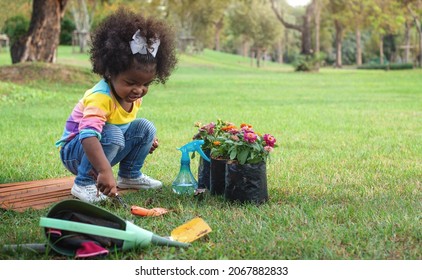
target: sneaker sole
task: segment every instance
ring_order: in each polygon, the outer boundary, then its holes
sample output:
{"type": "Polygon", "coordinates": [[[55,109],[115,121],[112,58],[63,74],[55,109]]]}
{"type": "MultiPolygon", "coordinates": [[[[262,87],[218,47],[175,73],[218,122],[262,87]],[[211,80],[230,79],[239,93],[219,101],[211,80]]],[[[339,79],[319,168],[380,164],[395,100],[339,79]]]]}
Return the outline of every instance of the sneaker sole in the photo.
{"type": "Polygon", "coordinates": [[[71,194],[76,198],[84,202],[89,203],[99,203],[99,202],[107,200],[108,198],[106,197],[103,199],[94,200],[92,201],[84,199],[78,196],[80,194],[72,189],[74,188],[71,189],[71,194]]]}

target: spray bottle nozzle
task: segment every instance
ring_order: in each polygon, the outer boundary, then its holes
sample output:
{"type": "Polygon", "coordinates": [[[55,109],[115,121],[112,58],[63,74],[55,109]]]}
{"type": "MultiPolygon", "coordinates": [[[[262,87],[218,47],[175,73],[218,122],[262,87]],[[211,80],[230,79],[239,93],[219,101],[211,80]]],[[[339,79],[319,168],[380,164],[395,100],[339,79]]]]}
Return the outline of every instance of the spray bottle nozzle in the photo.
{"type": "Polygon", "coordinates": [[[186,161],[190,163],[189,153],[192,152],[198,152],[206,161],[210,162],[210,159],[206,156],[201,147],[202,144],[204,144],[204,140],[194,140],[177,149],[181,151],[182,152],[182,156],[181,160],[184,161],[186,161]]]}
{"type": "Polygon", "coordinates": [[[181,159],[181,165],[179,173],[177,177],[173,183],[172,186],[174,192],[180,194],[184,193],[185,194],[193,194],[197,188],[198,184],[192,173],[190,169],[190,161],[189,152],[198,152],[203,158],[209,162],[210,160],[205,154],[202,149],[200,145],[204,144],[204,140],[194,140],[177,149],[181,151],[182,154],[181,159]]]}

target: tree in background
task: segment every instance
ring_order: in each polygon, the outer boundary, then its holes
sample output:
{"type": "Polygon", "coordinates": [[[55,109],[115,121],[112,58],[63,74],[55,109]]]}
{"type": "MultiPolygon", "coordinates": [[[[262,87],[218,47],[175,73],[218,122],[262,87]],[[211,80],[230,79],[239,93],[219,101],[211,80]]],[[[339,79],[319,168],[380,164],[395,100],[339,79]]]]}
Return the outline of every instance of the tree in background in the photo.
{"type": "Polygon", "coordinates": [[[283,11],[285,9],[285,5],[280,4],[278,0],[270,0],[271,7],[277,18],[281,22],[284,27],[288,29],[292,29],[300,32],[301,36],[301,54],[306,55],[312,55],[313,53],[311,34],[312,34],[311,29],[311,21],[315,6],[315,2],[313,1],[307,5],[305,13],[302,17],[302,24],[293,24],[287,21],[285,18],[283,11]]]}
{"type": "MultiPolygon", "coordinates": [[[[314,7],[314,12],[315,32],[315,55],[316,57],[320,57],[320,38],[321,18],[321,13],[322,7],[324,4],[323,0],[312,0],[314,7]]],[[[320,61],[318,60],[315,66],[318,71],[320,67],[320,61]]]]}
{"type": "Polygon", "coordinates": [[[61,45],[72,45],[73,33],[76,27],[73,20],[67,15],[65,14],[61,22],[60,44],[61,45]]]}
{"type": "MultiPolygon", "coordinates": [[[[422,1],[420,0],[404,0],[403,3],[411,16],[414,22],[415,27],[417,31],[419,39],[418,42],[419,50],[418,59],[418,63],[419,67],[422,67],[422,30],[421,21],[420,19],[422,15],[422,1]]],[[[409,50],[411,44],[407,44],[407,50],[409,50]]]]}
{"type": "Polygon", "coordinates": [[[202,46],[206,46],[215,50],[220,51],[221,49],[221,38],[224,26],[224,22],[226,18],[226,13],[233,1],[223,0],[197,1],[195,0],[166,0],[161,2],[166,13],[165,18],[174,24],[179,29],[179,38],[181,41],[181,50],[185,52],[187,45],[195,45],[196,48],[202,49],[202,46]]]}
{"type": "Polygon", "coordinates": [[[281,30],[272,12],[269,8],[265,6],[260,9],[260,4],[256,1],[252,1],[251,6],[249,19],[250,25],[249,23],[248,37],[252,39],[253,43],[253,47],[255,55],[257,67],[260,67],[262,58],[266,58],[268,53],[268,49],[280,38],[281,30]]]}
{"type": "Polygon", "coordinates": [[[351,19],[351,14],[347,8],[344,4],[343,0],[329,0],[325,7],[330,18],[332,19],[335,30],[335,46],[336,52],[335,67],[340,69],[343,65],[342,60],[342,44],[344,36],[351,19]]]}
{"type": "Polygon", "coordinates": [[[29,26],[29,22],[27,18],[21,15],[17,15],[7,19],[4,24],[3,32],[9,37],[10,41],[10,45],[13,45],[19,38],[27,33],[29,26]]]}
{"type": "Polygon", "coordinates": [[[384,38],[386,35],[393,34],[397,33],[400,28],[404,25],[405,19],[400,8],[400,2],[393,0],[373,0],[375,5],[372,6],[371,12],[369,18],[373,32],[378,37],[379,45],[379,50],[380,64],[384,64],[384,38]]]}
{"type": "Polygon", "coordinates": [[[211,16],[210,18],[212,24],[214,28],[214,48],[216,51],[220,51],[221,47],[221,33],[223,29],[225,23],[224,21],[226,17],[226,12],[231,4],[232,1],[222,0],[210,0],[212,1],[207,1],[207,5],[212,8],[212,12],[210,12],[211,16]]]}
{"type": "Polygon", "coordinates": [[[70,4],[70,10],[73,17],[76,28],[75,33],[77,37],[77,41],[79,45],[79,48],[81,53],[85,52],[87,47],[94,15],[98,1],[94,0],[91,0],[91,8],[89,12],[88,7],[86,0],[73,0],[70,4]]]}
{"type": "MultiPolygon", "coordinates": [[[[310,4],[300,7],[291,7],[283,0],[212,0],[208,1],[186,0],[37,0],[0,0],[2,8],[10,12],[0,14],[0,27],[4,33],[4,23],[7,19],[20,14],[29,19],[32,11],[30,26],[21,38],[17,38],[11,48],[12,62],[37,61],[54,62],[57,45],[56,37],[66,23],[68,36],[73,31],[69,19],[77,26],[77,32],[87,32],[106,16],[122,5],[130,9],[140,10],[149,16],[164,18],[176,28],[180,42],[180,51],[200,50],[204,47],[247,55],[252,47],[274,53],[279,62],[283,62],[282,57],[288,62],[293,62],[299,58],[301,53],[313,59],[321,53],[327,63],[339,66],[343,64],[362,64],[364,58],[381,59],[386,56],[393,62],[412,62],[417,58],[418,64],[422,66],[422,31],[421,27],[422,7],[422,0],[311,0],[310,4]],[[260,31],[264,38],[276,39],[268,46],[256,46],[257,39],[253,35],[260,25],[275,17],[277,24],[273,24],[278,30],[277,34],[284,33],[284,36],[272,35],[272,29],[268,26],[260,31]],[[66,21],[62,21],[63,26],[59,25],[65,6],[69,7],[66,14],[66,21]],[[334,2],[337,6],[333,12],[327,12],[334,2]],[[403,45],[398,46],[397,40],[401,40],[403,45]],[[258,14],[262,21],[255,19],[258,14]],[[272,11],[270,16],[265,10],[272,11]]],[[[83,52],[87,45],[85,41],[81,40],[80,48],[83,52]]]]}
{"type": "Polygon", "coordinates": [[[2,10],[2,12],[0,12],[0,30],[4,28],[4,25],[7,20],[12,17],[18,16],[22,16],[28,19],[28,23],[31,15],[32,1],[24,0],[15,0],[11,1],[7,0],[0,0],[0,6],[2,10]]]}
{"type": "Polygon", "coordinates": [[[362,65],[362,51],[361,34],[361,30],[369,26],[368,17],[370,5],[373,4],[371,0],[351,0],[346,2],[346,7],[351,13],[353,25],[355,31],[356,47],[356,63],[358,66],[362,65]]]}
{"type": "Polygon", "coordinates": [[[249,52],[249,45],[252,41],[250,30],[252,29],[251,25],[250,16],[251,11],[250,6],[244,4],[244,3],[239,2],[234,4],[228,12],[229,32],[232,38],[239,38],[241,46],[241,54],[246,57],[249,52]]]}
{"type": "Polygon", "coordinates": [[[60,23],[63,16],[67,0],[33,0],[32,14],[29,29],[26,35],[19,38],[11,47],[12,63],[16,63],[30,61],[55,62],[56,58],[56,51],[59,44],[59,38],[61,27],[60,23]]]}
{"type": "MultiPolygon", "coordinates": [[[[192,46],[198,38],[195,38],[194,30],[204,24],[201,22],[196,23],[194,19],[195,15],[201,12],[201,1],[191,0],[164,0],[162,4],[163,4],[163,10],[165,13],[165,18],[171,22],[175,23],[175,25],[178,31],[179,44],[179,48],[183,53],[192,47],[192,46]]],[[[206,31],[203,33],[207,33],[206,31]]]]}
{"type": "Polygon", "coordinates": [[[270,8],[267,6],[262,7],[260,2],[256,0],[245,2],[238,2],[232,5],[228,13],[229,28],[232,36],[239,38],[242,38],[242,52],[245,57],[249,51],[249,45],[252,45],[251,54],[252,59],[256,59],[257,68],[261,66],[261,60],[268,57],[267,56],[273,45],[278,41],[280,41],[282,29],[279,26],[278,22],[270,8]]]}

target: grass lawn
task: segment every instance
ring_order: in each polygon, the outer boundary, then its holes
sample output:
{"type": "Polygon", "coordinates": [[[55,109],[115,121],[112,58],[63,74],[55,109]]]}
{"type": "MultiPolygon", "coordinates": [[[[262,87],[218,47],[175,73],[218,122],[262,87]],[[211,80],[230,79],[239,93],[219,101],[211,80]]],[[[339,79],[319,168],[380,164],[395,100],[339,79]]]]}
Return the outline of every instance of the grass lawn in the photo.
{"type": "MultiPolygon", "coordinates": [[[[142,191],[124,196],[130,205],[172,208],[172,213],[156,218],[140,218],[110,206],[109,210],[143,228],[164,236],[177,226],[199,215],[205,219],[213,230],[209,235],[195,242],[187,249],[160,247],[139,248],[123,253],[110,254],[106,259],[156,259],[171,260],[197,259],[201,260],[238,259],[315,259],[320,260],[381,259],[422,260],[421,239],[422,188],[422,70],[391,71],[322,69],[317,73],[296,73],[291,66],[267,63],[259,69],[252,67],[249,59],[207,50],[197,56],[181,56],[178,68],[165,86],[151,86],[139,115],[153,121],[157,127],[160,146],[147,160],[143,172],[164,182],[165,187],[159,191],[142,191]],[[174,194],[170,187],[179,170],[180,152],[175,149],[190,141],[196,130],[193,125],[196,121],[209,122],[219,118],[239,124],[243,122],[252,124],[257,131],[274,135],[278,145],[266,167],[270,201],[262,206],[231,204],[218,196],[185,197],[174,194]]],[[[21,81],[0,81],[0,168],[0,183],[70,176],[62,166],[54,143],[61,135],[66,118],[85,90],[98,80],[89,72],[89,57],[84,54],[72,54],[70,47],[60,47],[57,66],[48,72],[39,70],[20,75],[21,81]]],[[[38,225],[40,217],[47,214],[46,210],[21,212],[1,211],[0,244],[33,243],[45,242],[38,225]]],[[[0,259],[49,259],[63,257],[27,253],[5,254],[0,253],[0,259]]],[[[5,67],[11,63],[6,54],[0,52],[0,61],[5,67]]],[[[197,169],[197,158],[190,163],[194,174],[197,169]]]]}

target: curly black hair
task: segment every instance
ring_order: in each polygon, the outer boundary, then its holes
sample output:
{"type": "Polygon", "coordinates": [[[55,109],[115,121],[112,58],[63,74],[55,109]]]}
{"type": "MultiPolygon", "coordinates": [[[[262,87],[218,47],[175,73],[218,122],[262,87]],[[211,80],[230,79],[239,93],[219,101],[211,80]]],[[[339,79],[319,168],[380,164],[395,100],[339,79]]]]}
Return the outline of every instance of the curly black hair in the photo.
{"type": "Polygon", "coordinates": [[[141,13],[137,13],[120,7],[116,12],[110,15],[101,22],[94,31],[91,38],[90,58],[92,65],[92,71],[107,79],[109,75],[116,75],[133,67],[135,62],[145,69],[152,69],[156,70],[155,82],[165,84],[177,64],[175,33],[173,31],[172,27],[161,20],[150,17],[144,17],[141,13]],[[133,36],[138,29],[146,39],[148,45],[150,46],[156,38],[159,38],[160,42],[155,58],[148,52],[145,54],[132,54],[129,41],[131,41],[133,36]]]}

